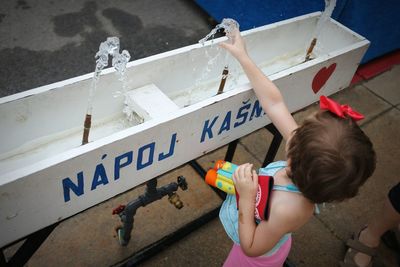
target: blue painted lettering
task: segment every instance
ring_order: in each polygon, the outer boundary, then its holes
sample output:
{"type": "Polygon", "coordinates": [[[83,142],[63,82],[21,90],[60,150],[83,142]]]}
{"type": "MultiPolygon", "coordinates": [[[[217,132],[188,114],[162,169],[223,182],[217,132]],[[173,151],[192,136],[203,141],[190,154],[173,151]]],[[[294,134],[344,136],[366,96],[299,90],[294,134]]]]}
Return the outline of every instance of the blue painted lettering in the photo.
{"type": "Polygon", "coordinates": [[[78,196],[82,195],[84,192],[84,182],[83,172],[79,172],[78,174],[77,172],[77,184],[73,183],[69,177],[63,179],[62,181],[64,197],[64,202],[66,202],[70,201],[70,190],[71,190],[78,196]]]}
{"type": "Polygon", "coordinates": [[[249,108],[250,110],[251,104],[252,103],[248,103],[248,101],[244,102],[243,101],[244,106],[242,106],[239,110],[237,114],[236,119],[240,121],[236,121],[234,124],[234,128],[235,128],[245,123],[247,119],[248,113],[249,108]],[[240,118],[242,120],[239,120],[240,118]]]}
{"type": "Polygon", "coordinates": [[[96,167],[92,182],[91,189],[92,190],[96,189],[97,186],[101,184],[105,185],[109,183],[107,176],[106,171],[103,164],[101,163],[96,166],[96,167]]]}
{"type": "Polygon", "coordinates": [[[138,152],[137,165],[137,170],[143,169],[144,168],[152,164],[153,162],[154,153],[155,147],[155,142],[153,142],[151,143],[146,145],[140,148],[139,148],[138,152]],[[149,150],[147,162],[143,163],[143,155],[146,150],[149,150]]]}
{"type": "Polygon", "coordinates": [[[115,159],[114,168],[114,180],[116,180],[120,178],[120,172],[121,168],[125,167],[132,163],[133,157],[133,151],[130,151],[126,153],[116,157],[115,159]],[[121,163],[123,159],[125,159],[127,160],[123,163],[121,163]]]}
{"type": "Polygon", "coordinates": [[[205,121],[201,137],[200,143],[204,142],[207,134],[209,139],[213,138],[212,128],[217,120],[219,116],[215,116],[210,125],[209,124],[210,120],[205,121]]]}
{"type": "MultiPolygon", "coordinates": [[[[262,117],[265,113],[262,108],[258,100],[257,99],[254,103],[249,99],[242,102],[242,106],[237,110],[236,117],[234,117],[234,121],[232,121],[232,112],[236,111],[227,111],[223,120],[220,125],[217,135],[220,135],[231,130],[232,127],[235,128],[240,126],[256,118],[262,117]]],[[[200,143],[204,142],[207,138],[211,140],[214,136],[213,127],[217,128],[219,124],[216,123],[219,116],[215,116],[212,120],[210,124],[210,119],[206,120],[204,123],[203,129],[200,141],[200,143]]]]}
{"type": "Polygon", "coordinates": [[[164,152],[160,153],[158,157],[158,161],[161,161],[173,155],[176,141],[176,137],[177,135],[178,134],[174,133],[171,138],[170,147],[170,148],[167,154],[164,154],[164,152]]]}
{"type": "Polygon", "coordinates": [[[231,111],[228,111],[226,115],[221,126],[219,131],[218,134],[219,135],[224,131],[228,131],[230,130],[231,118],[231,111]]]}
{"type": "Polygon", "coordinates": [[[253,107],[249,121],[251,121],[255,115],[256,119],[257,118],[265,114],[263,111],[262,106],[261,108],[260,104],[258,100],[256,100],[253,107]]]}

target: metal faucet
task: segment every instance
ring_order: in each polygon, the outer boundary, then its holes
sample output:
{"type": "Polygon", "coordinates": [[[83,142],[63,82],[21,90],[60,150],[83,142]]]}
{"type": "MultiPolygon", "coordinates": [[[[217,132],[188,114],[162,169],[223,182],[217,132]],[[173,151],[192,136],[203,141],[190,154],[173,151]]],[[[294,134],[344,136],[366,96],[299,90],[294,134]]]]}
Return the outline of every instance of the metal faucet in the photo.
{"type": "Polygon", "coordinates": [[[177,182],[173,182],[164,186],[157,188],[157,178],[153,178],[146,183],[146,190],[144,194],[139,196],[138,198],[130,202],[126,205],[121,205],[114,209],[112,214],[119,214],[122,224],[123,225],[116,228],[120,245],[125,246],[129,243],[131,236],[131,232],[133,228],[134,217],[138,208],[143,207],[167,195],[169,196],[169,202],[174,205],[177,209],[181,209],[183,207],[183,203],[181,202],[179,197],[176,193],[179,187],[183,190],[186,190],[188,187],[186,180],[182,175],[177,178],[177,182]]]}

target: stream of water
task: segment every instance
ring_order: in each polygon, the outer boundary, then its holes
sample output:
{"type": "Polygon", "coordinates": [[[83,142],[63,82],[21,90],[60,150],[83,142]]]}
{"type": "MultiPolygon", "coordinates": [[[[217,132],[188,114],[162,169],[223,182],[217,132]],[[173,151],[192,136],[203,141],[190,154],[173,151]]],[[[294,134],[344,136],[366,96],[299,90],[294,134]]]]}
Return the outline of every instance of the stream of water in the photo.
{"type": "Polygon", "coordinates": [[[325,0],[325,8],[319,19],[317,23],[317,25],[312,37],[312,40],[307,50],[305,58],[305,61],[312,59],[312,54],[314,47],[316,47],[317,42],[318,42],[318,49],[322,51],[324,49],[323,48],[320,41],[319,43],[318,40],[322,30],[331,17],[331,16],[336,5],[336,0],[325,0]]]}
{"type": "Polygon", "coordinates": [[[101,72],[104,68],[108,66],[110,56],[112,59],[112,65],[115,69],[119,77],[119,79],[122,83],[122,94],[126,93],[125,77],[126,65],[130,58],[130,54],[127,50],[123,50],[122,53],[119,52],[120,48],[120,42],[118,37],[108,37],[106,41],[101,43],[99,47],[99,51],[95,55],[96,60],[96,64],[94,73],[89,94],[86,114],[84,122],[84,129],[82,139],[82,145],[89,143],[89,134],[91,126],[91,119],[93,108],[93,101],[97,88],[97,84],[99,80],[101,72]]]}
{"type": "MultiPolygon", "coordinates": [[[[234,29],[239,29],[239,23],[233,19],[229,18],[224,18],[221,23],[216,25],[205,37],[198,41],[202,45],[204,46],[206,41],[211,39],[212,45],[204,49],[205,53],[205,57],[207,58],[207,64],[204,69],[199,76],[195,79],[194,86],[188,90],[188,99],[184,106],[188,106],[192,104],[192,96],[193,90],[199,89],[200,87],[205,86],[205,81],[209,80],[209,77],[216,65],[221,60],[223,60],[225,68],[228,68],[229,54],[225,51],[219,47],[214,45],[213,42],[215,36],[220,30],[224,30],[225,34],[230,42],[231,38],[231,34],[234,29]],[[224,59],[221,59],[223,53],[225,53],[224,59]],[[211,51],[215,49],[217,51],[211,51]]],[[[232,75],[230,74],[224,74],[223,79],[227,80],[226,79],[232,75]]],[[[196,72],[197,68],[192,71],[196,72]]],[[[223,72],[222,68],[220,71],[223,72]]],[[[217,92],[218,87],[215,91],[217,92]]]]}
{"type": "Polygon", "coordinates": [[[92,115],[93,107],[93,99],[97,88],[97,84],[102,70],[109,65],[109,57],[113,58],[112,59],[112,65],[118,73],[119,79],[122,83],[122,93],[125,93],[125,78],[126,64],[130,59],[130,55],[127,50],[123,50],[122,53],[119,52],[120,48],[120,42],[118,37],[108,37],[106,41],[101,43],[99,47],[99,51],[95,55],[96,60],[96,64],[88,99],[87,114],[92,115]]]}

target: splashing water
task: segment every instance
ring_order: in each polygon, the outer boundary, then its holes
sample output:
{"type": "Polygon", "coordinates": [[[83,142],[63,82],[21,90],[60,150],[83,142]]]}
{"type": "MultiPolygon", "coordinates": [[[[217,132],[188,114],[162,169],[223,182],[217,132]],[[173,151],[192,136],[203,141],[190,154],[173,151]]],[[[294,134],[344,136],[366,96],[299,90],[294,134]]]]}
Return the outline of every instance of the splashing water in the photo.
{"type": "Polygon", "coordinates": [[[108,37],[106,41],[101,43],[99,47],[99,51],[95,55],[96,60],[96,64],[91,86],[88,101],[87,112],[88,116],[92,114],[93,106],[92,102],[97,88],[97,84],[102,70],[108,66],[109,56],[113,57],[112,58],[112,65],[116,70],[119,76],[119,80],[123,82],[123,92],[125,89],[124,77],[125,75],[126,65],[130,58],[130,54],[127,50],[123,50],[122,53],[119,52],[120,48],[120,42],[118,37],[108,37]]]}
{"type": "Polygon", "coordinates": [[[122,81],[122,90],[125,91],[125,75],[126,65],[130,58],[130,55],[128,51],[124,50],[119,54],[120,44],[118,37],[108,37],[106,41],[101,43],[99,47],[99,51],[95,55],[96,60],[96,64],[88,99],[87,110],[84,123],[84,128],[82,140],[82,145],[89,143],[89,134],[91,126],[91,119],[93,108],[93,100],[95,93],[97,89],[97,85],[101,72],[108,64],[110,55],[112,58],[112,64],[116,70],[119,76],[119,80],[122,81]]]}
{"type": "MultiPolygon", "coordinates": [[[[217,52],[215,56],[210,55],[209,50],[214,48],[210,47],[211,48],[205,49],[205,56],[207,59],[207,64],[204,69],[199,76],[195,79],[194,86],[189,89],[188,95],[188,99],[184,106],[188,106],[192,104],[192,96],[193,90],[199,90],[202,88],[203,81],[208,80],[212,70],[218,62],[218,61],[220,54],[218,53],[217,52]]],[[[194,67],[193,72],[195,72],[198,70],[194,67]]],[[[203,86],[207,86],[208,85],[203,85],[203,86]]],[[[215,49],[219,49],[218,47],[215,49]]]]}
{"type": "Polygon", "coordinates": [[[229,40],[231,38],[231,34],[234,30],[235,29],[239,29],[239,23],[233,19],[229,18],[224,18],[220,24],[216,25],[217,26],[213,29],[212,29],[210,33],[200,40],[199,41],[200,44],[204,45],[204,44],[207,40],[211,38],[214,39],[215,34],[221,29],[224,29],[225,33],[229,40]]]}
{"type": "MultiPolygon", "coordinates": [[[[125,115],[126,120],[127,120],[128,124],[135,121],[141,123],[143,122],[143,119],[138,115],[136,113],[133,109],[130,101],[132,101],[126,94],[127,90],[126,89],[126,82],[125,77],[126,65],[130,58],[129,54],[125,49],[122,53],[113,58],[112,64],[116,70],[118,75],[119,75],[119,79],[122,83],[122,92],[118,91],[116,93],[113,97],[117,97],[121,94],[124,98],[124,107],[122,111],[125,115]]],[[[125,120],[123,120],[122,124],[125,124],[125,120]]]]}
{"type": "MultiPolygon", "coordinates": [[[[312,40],[309,47],[308,48],[306,54],[305,61],[307,61],[311,59],[311,54],[316,44],[320,34],[323,28],[327,22],[330,18],[336,5],[336,0],[325,0],[325,8],[319,19],[315,30],[313,36],[312,40]]],[[[322,49],[321,44],[319,48],[321,51],[322,49]]]]}
{"type": "Polygon", "coordinates": [[[127,50],[123,50],[120,54],[118,53],[115,55],[114,56],[112,61],[112,65],[115,69],[120,77],[119,78],[120,81],[123,81],[125,77],[126,66],[130,59],[130,55],[128,51],[127,50]]]}
{"type": "Polygon", "coordinates": [[[322,29],[327,22],[330,18],[336,5],[336,0],[325,0],[325,8],[323,13],[322,13],[320,18],[317,24],[316,30],[314,34],[314,38],[315,36],[317,39],[320,34],[322,29]]]}
{"type": "MultiPolygon", "coordinates": [[[[221,55],[219,47],[213,48],[213,46],[208,47],[210,48],[205,49],[205,57],[208,59],[207,64],[203,72],[198,77],[195,81],[195,85],[189,91],[189,97],[188,102],[185,106],[192,104],[191,103],[192,90],[200,88],[204,80],[207,80],[212,70],[217,63],[221,62],[219,58],[221,55]],[[211,51],[211,49],[217,49],[216,54],[213,56],[210,55],[209,50],[211,51]]],[[[233,19],[229,18],[224,18],[221,23],[216,25],[215,28],[210,31],[210,33],[200,40],[199,39],[199,43],[204,46],[205,42],[210,39],[214,40],[214,37],[217,32],[222,29],[224,30],[225,34],[228,38],[228,41],[231,41],[231,37],[232,33],[235,29],[239,29],[239,23],[233,19]]],[[[226,67],[228,66],[228,53],[224,50],[225,54],[225,58],[223,61],[226,67]]]]}

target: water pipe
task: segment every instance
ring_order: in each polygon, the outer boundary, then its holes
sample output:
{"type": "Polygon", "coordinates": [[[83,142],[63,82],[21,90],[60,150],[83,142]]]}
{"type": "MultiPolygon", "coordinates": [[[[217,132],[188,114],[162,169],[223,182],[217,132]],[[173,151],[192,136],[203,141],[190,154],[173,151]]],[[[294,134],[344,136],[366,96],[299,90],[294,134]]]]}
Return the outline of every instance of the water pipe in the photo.
{"type": "Polygon", "coordinates": [[[223,92],[226,80],[228,76],[229,70],[227,64],[224,68],[223,73],[222,71],[222,76],[219,87],[217,94],[221,94],[223,92]]]}
{"type": "Polygon", "coordinates": [[[174,205],[177,209],[181,209],[183,207],[183,203],[181,202],[179,197],[176,193],[179,187],[183,190],[186,190],[188,187],[186,180],[182,175],[177,178],[177,182],[173,182],[164,186],[157,188],[157,179],[153,178],[146,183],[146,190],[144,194],[139,196],[138,198],[130,202],[125,206],[121,205],[113,210],[113,215],[118,214],[122,222],[122,226],[117,227],[118,240],[121,246],[127,246],[130,240],[131,236],[131,232],[133,228],[134,217],[138,208],[143,207],[167,195],[169,196],[169,202],[174,205]]]}
{"type": "Polygon", "coordinates": [[[313,38],[307,51],[305,59],[304,63],[305,62],[306,62],[310,60],[311,59],[311,55],[314,48],[316,44],[317,40],[317,38],[313,38]]]}
{"type": "Polygon", "coordinates": [[[82,145],[84,145],[88,143],[90,129],[91,127],[91,116],[90,114],[86,114],[84,122],[84,130],[82,140],[82,145]]]}

